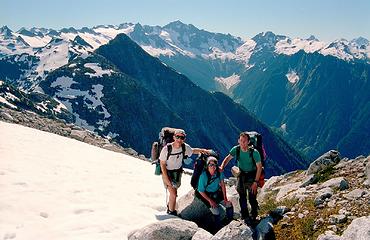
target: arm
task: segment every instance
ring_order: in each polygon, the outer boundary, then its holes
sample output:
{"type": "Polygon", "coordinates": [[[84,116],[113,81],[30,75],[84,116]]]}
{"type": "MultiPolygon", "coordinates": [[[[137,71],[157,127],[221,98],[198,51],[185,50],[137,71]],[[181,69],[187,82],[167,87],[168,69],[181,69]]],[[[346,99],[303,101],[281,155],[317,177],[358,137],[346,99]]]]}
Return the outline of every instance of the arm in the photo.
{"type": "Polygon", "coordinates": [[[203,198],[207,200],[210,204],[212,208],[216,208],[217,206],[216,202],[209,197],[208,196],[205,192],[199,192],[203,198]]]}
{"type": "Polygon", "coordinates": [[[223,180],[221,180],[220,183],[221,189],[223,194],[223,198],[226,204],[228,202],[226,190],[226,188],[225,184],[223,180]]]}
{"type": "Polygon", "coordinates": [[[255,180],[251,187],[252,192],[253,194],[257,194],[257,190],[258,184],[257,184],[261,174],[262,170],[262,163],[260,162],[259,161],[256,165],[257,170],[256,173],[255,180]]]}
{"type": "Polygon", "coordinates": [[[200,154],[204,153],[202,154],[207,154],[207,155],[211,154],[211,152],[212,150],[205,149],[201,148],[192,148],[193,152],[193,154],[200,154]]]}
{"type": "Polygon", "coordinates": [[[231,154],[228,154],[224,159],[222,163],[221,162],[220,170],[223,171],[225,166],[226,166],[233,157],[231,154]]]}

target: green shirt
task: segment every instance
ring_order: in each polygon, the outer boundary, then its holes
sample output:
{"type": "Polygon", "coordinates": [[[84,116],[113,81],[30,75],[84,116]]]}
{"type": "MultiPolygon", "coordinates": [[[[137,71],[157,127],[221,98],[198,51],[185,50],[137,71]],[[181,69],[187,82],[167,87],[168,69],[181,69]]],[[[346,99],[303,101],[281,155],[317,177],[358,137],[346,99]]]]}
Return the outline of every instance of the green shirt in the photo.
{"type": "MultiPolygon", "coordinates": [[[[256,166],[253,162],[253,159],[251,159],[250,154],[250,147],[245,153],[241,148],[240,151],[240,155],[238,163],[237,161],[238,166],[242,171],[247,172],[255,171],[256,170],[256,166]]],[[[253,152],[253,157],[256,163],[256,164],[262,161],[259,153],[255,148],[253,152]]],[[[235,146],[230,150],[229,154],[236,158],[236,150],[237,146],[235,146]]]]}

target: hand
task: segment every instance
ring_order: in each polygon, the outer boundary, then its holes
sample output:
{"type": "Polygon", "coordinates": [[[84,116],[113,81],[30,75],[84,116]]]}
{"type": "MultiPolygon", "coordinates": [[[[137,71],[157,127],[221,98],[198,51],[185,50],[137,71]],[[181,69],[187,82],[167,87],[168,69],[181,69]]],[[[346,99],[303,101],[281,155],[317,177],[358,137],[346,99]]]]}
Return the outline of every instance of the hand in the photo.
{"type": "Polygon", "coordinates": [[[218,206],[218,205],[215,201],[211,199],[209,202],[212,208],[217,208],[218,206]]]}
{"type": "Polygon", "coordinates": [[[168,184],[167,182],[167,186],[168,190],[174,189],[174,188],[171,182],[169,182],[168,184]]]}
{"type": "Polygon", "coordinates": [[[224,199],[224,203],[226,207],[228,207],[232,205],[231,201],[230,201],[226,199],[225,201],[224,199]]]}
{"type": "Polygon", "coordinates": [[[206,149],[204,149],[203,152],[203,154],[210,155],[212,152],[212,150],[206,149]]]}
{"type": "Polygon", "coordinates": [[[256,195],[257,193],[257,184],[258,183],[254,182],[253,183],[251,186],[252,194],[256,195]]]}
{"type": "Polygon", "coordinates": [[[224,170],[224,166],[221,165],[219,168],[219,172],[223,172],[224,170]]]}

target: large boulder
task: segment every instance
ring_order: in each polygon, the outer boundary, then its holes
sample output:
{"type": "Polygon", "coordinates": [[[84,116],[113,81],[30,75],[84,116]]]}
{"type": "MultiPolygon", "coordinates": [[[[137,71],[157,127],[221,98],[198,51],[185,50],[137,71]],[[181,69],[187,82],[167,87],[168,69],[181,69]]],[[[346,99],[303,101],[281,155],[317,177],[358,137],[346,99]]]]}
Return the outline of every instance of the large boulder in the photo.
{"type": "Polygon", "coordinates": [[[316,173],[327,168],[336,164],[340,161],[340,155],[338,151],[334,150],[331,150],[329,151],[318,158],[313,162],[310,165],[306,172],[307,175],[315,174],[316,173]]]}
{"type": "Polygon", "coordinates": [[[199,230],[193,235],[192,240],[210,240],[213,236],[212,234],[201,228],[199,228],[199,230]]]}
{"type": "Polygon", "coordinates": [[[342,236],[335,235],[334,233],[330,232],[326,232],[325,234],[321,234],[318,238],[318,240],[355,240],[353,239],[360,240],[366,240],[370,239],[370,216],[365,216],[353,220],[352,222],[343,233],[342,236]]]}
{"type": "MultiPolygon", "coordinates": [[[[179,216],[183,219],[188,220],[196,223],[200,227],[207,230],[210,230],[214,224],[212,216],[213,216],[209,209],[207,207],[201,200],[194,196],[194,190],[191,190],[185,195],[178,199],[177,203],[178,205],[177,209],[179,216]]],[[[222,212],[222,216],[224,216],[224,213],[222,212]]]]}
{"type": "Polygon", "coordinates": [[[233,221],[216,233],[211,239],[212,240],[230,240],[253,240],[253,233],[251,229],[245,224],[239,221],[233,221]]]}
{"type": "MultiPolygon", "coordinates": [[[[200,227],[212,233],[216,231],[214,228],[215,225],[212,213],[204,203],[198,198],[194,196],[194,190],[191,190],[185,195],[178,199],[177,204],[178,204],[177,209],[179,216],[183,219],[195,222],[200,227]]],[[[234,207],[234,211],[239,211],[238,205],[239,207],[236,190],[235,193],[227,197],[232,203],[234,207]]],[[[225,209],[222,208],[220,212],[221,216],[221,221],[226,224],[226,216],[225,209]]],[[[231,189],[227,189],[228,194],[230,193],[231,189]]]]}
{"type": "Polygon", "coordinates": [[[337,189],[341,190],[341,191],[349,188],[349,185],[347,180],[343,177],[336,177],[338,178],[333,178],[328,180],[321,185],[321,187],[325,188],[328,187],[337,189]]]}
{"type": "Polygon", "coordinates": [[[177,218],[171,218],[148,225],[141,229],[135,230],[128,234],[128,240],[140,240],[144,239],[149,240],[159,240],[157,239],[166,240],[184,240],[186,239],[191,240],[193,236],[199,229],[195,223],[177,218]]]}
{"type": "Polygon", "coordinates": [[[348,227],[343,233],[342,238],[348,240],[346,239],[366,240],[370,239],[370,216],[365,216],[353,220],[352,222],[348,227]]]}

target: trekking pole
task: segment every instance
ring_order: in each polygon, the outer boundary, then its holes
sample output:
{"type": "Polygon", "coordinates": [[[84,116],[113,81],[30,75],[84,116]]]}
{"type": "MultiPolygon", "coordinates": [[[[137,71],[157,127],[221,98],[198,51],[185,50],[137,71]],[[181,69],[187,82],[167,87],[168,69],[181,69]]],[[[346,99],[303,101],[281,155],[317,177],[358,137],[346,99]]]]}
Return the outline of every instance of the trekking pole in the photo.
{"type": "Polygon", "coordinates": [[[165,193],[166,191],[165,198],[165,204],[168,210],[169,208],[167,200],[167,188],[165,188],[165,193]]]}

